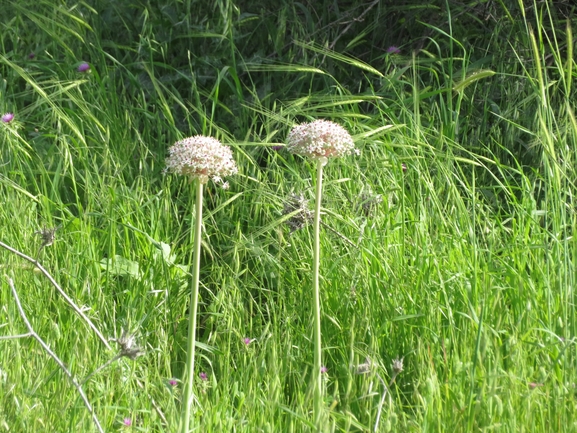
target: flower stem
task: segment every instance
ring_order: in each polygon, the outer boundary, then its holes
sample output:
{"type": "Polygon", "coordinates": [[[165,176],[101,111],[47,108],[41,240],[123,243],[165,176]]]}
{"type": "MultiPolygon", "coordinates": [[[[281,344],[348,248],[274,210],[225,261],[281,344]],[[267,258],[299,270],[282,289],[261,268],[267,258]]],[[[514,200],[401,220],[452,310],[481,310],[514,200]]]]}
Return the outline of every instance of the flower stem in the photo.
{"type": "Polygon", "coordinates": [[[190,417],[193,400],[194,367],[195,355],[196,317],[198,299],[200,263],[202,220],[203,184],[200,179],[195,179],[196,185],[196,196],[194,238],[193,253],[193,278],[190,305],[187,347],[187,359],[185,373],[185,388],[182,401],[182,412],[179,430],[180,433],[189,433],[190,417]]]}
{"type": "Polygon", "coordinates": [[[313,369],[314,387],[314,420],[316,431],[320,433],[322,425],[322,408],[323,402],[321,369],[322,365],[321,328],[321,311],[319,281],[320,251],[320,215],[322,191],[322,183],[323,167],[327,161],[319,159],[317,163],[317,179],[315,203],[314,220],[313,275],[313,287],[314,297],[313,301],[314,321],[314,365],[313,369]]]}

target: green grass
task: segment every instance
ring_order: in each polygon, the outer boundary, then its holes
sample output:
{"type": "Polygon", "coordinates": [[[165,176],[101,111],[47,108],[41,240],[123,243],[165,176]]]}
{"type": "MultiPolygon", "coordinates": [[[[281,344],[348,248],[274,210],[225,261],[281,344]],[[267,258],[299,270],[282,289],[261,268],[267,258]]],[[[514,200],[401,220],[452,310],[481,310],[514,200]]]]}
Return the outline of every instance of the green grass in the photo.
{"type": "MultiPolygon", "coordinates": [[[[196,365],[195,427],[204,432],[313,432],[312,225],[290,234],[282,208],[292,192],[313,200],[315,164],[271,147],[283,143],[293,124],[318,118],[334,120],[350,130],[362,155],[333,161],[324,168],[323,219],[320,272],[325,400],[329,432],[373,432],[384,388],[393,376],[392,361],[402,357],[404,368],[389,388],[382,409],[378,432],[485,431],[529,432],[577,432],[576,382],[576,222],[577,136],[574,47],[575,19],[566,3],[505,1],[468,6],[454,2],[377,4],[357,23],[367,4],[321,1],[315,13],[306,3],[222,1],[121,2],[8,1],[0,17],[0,113],[15,112],[14,122],[0,125],[0,241],[34,257],[42,240],[34,233],[44,227],[58,227],[55,243],[43,249],[38,260],[107,338],[119,338],[124,330],[134,332],[146,355],[133,360],[124,357],[90,377],[83,387],[104,431],[176,432],[183,384],[170,385],[184,373],[194,210],[194,187],[184,179],[162,173],[167,150],[177,139],[196,134],[212,135],[232,147],[239,170],[226,191],[209,182],[205,192],[196,365]],[[373,364],[369,374],[354,374],[368,356],[373,364]],[[87,75],[75,71],[81,60],[92,65],[87,75]],[[401,46],[399,56],[384,53],[389,45],[401,46]]],[[[10,338],[27,332],[8,285],[11,277],[33,329],[61,359],[79,382],[119,353],[106,347],[33,265],[0,248],[0,432],[97,431],[76,389],[58,366],[32,337],[10,338]]]]}

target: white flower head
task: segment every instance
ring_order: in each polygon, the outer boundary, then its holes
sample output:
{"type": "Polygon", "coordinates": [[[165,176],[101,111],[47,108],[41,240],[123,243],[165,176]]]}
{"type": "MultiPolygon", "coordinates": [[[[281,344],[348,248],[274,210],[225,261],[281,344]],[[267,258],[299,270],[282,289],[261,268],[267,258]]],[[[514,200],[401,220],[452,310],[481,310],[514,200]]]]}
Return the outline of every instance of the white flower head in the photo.
{"type": "Polygon", "coordinates": [[[231,149],[227,146],[223,145],[215,138],[198,135],[177,142],[169,148],[169,155],[166,159],[166,170],[170,172],[189,177],[190,180],[197,178],[204,184],[211,178],[217,182],[222,182],[222,177],[238,173],[238,169],[234,160],[231,149]]]}
{"type": "Polygon", "coordinates": [[[304,123],[294,127],[290,132],[287,139],[287,150],[292,153],[324,161],[328,158],[339,157],[353,153],[358,153],[354,146],[353,139],[347,130],[338,124],[331,121],[323,120],[316,120],[309,123],[304,123]]]}

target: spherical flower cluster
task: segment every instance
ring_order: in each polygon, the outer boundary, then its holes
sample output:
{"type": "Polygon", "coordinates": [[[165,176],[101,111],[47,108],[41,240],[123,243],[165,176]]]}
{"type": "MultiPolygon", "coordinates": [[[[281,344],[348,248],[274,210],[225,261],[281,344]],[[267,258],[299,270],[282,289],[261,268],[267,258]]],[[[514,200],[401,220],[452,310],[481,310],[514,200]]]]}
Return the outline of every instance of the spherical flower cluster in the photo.
{"type": "Polygon", "coordinates": [[[14,114],[12,113],[5,113],[5,114],[1,116],[1,120],[3,123],[7,123],[11,122],[14,118],[14,114]]]}
{"type": "Polygon", "coordinates": [[[90,68],[90,66],[87,62],[83,62],[78,66],[77,71],[83,73],[87,72],[90,68]]]}
{"type": "Polygon", "coordinates": [[[293,128],[288,135],[287,144],[287,150],[292,153],[313,158],[322,160],[332,157],[338,157],[353,153],[359,153],[354,147],[354,143],[350,134],[341,126],[333,122],[325,120],[316,120],[312,122],[301,124],[293,128]]]}
{"type": "Polygon", "coordinates": [[[166,159],[166,171],[190,177],[190,180],[197,178],[204,184],[211,178],[218,183],[222,183],[222,177],[237,173],[238,171],[236,164],[233,158],[231,149],[227,146],[222,145],[219,141],[211,137],[197,135],[177,142],[169,148],[169,155],[166,159]]]}

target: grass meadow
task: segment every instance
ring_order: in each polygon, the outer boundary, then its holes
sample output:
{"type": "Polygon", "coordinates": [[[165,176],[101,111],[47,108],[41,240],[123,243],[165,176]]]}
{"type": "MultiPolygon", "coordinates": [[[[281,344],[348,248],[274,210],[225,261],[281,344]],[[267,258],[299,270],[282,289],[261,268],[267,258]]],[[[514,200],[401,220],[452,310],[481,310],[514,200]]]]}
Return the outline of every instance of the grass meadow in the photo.
{"type": "Polygon", "coordinates": [[[168,146],[196,133],[215,137],[231,147],[239,170],[225,190],[210,182],[205,189],[195,376],[194,431],[202,432],[313,432],[312,226],[291,232],[290,197],[301,196],[314,206],[315,164],[280,147],[295,124],[316,119],[330,119],[349,130],[361,155],[331,160],[324,170],[320,275],[325,432],[577,432],[576,210],[577,154],[575,23],[571,2],[545,0],[484,2],[354,1],[204,1],[0,0],[0,114],[13,113],[13,120],[0,122],[0,432],[96,432],[95,417],[104,431],[175,432],[179,422],[185,360],[195,211],[194,188],[184,178],[164,173],[168,146]],[[117,356],[134,343],[143,356],[117,356]],[[36,264],[35,259],[57,282],[58,290],[36,264]]]}

